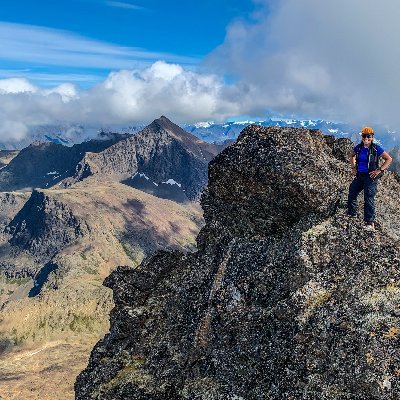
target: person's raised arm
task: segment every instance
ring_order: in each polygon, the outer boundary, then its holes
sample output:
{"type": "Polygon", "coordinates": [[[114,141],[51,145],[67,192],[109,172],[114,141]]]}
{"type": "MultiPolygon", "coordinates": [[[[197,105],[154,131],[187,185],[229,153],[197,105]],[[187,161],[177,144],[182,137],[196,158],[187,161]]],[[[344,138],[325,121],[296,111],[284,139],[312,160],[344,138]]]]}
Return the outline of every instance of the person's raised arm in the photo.
{"type": "Polygon", "coordinates": [[[390,155],[385,151],[384,151],[381,156],[384,160],[384,164],[380,167],[377,169],[373,171],[371,171],[369,175],[374,179],[375,178],[388,168],[388,167],[392,161],[392,159],[390,155]]]}
{"type": "Polygon", "coordinates": [[[385,151],[384,151],[381,156],[384,160],[384,164],[380,167],[380,170],[384,171],[385,170],[388,168],[392,161],[392,157],[385,151]]]}

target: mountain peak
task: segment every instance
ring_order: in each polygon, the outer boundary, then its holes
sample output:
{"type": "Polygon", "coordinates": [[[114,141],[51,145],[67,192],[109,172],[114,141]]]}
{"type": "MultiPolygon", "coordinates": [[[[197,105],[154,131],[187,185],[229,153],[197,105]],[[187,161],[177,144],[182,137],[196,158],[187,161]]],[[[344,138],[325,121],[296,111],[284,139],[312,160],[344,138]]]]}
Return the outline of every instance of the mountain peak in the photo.
{"type": "Polygon", "coordinates": [[[390,172],[381,179],[377,202],[377,230],[371,237],[364,231],[361,211],[356,219],[348,220],[345,207],[348,186],[352,176],[345,156],[354,144],[348,139],[337,139],[306,128],[267,128],[253,125],[243,130],[237,141],[222,152],[209,165],[209,187],[201,198],[206,224],[197,238],[198,252],[190,254],[159,252],[147,259],[136,269],[120,267],[106,279],[105,285],[114,291],[115,308],[112,312],[110,332],[93,350],[88,367],[78,378],[75,387],[77,400],[101,398],[105,400],[142,399],[201,399],[322,398],[383,399],[395,398],[400,388],[396,370],[400,353],[398,345],[400,320],[398,310],[399,290],[399,200],[400,184],[390,172]]]}
{"type": "Polygon", "coordinates": [[[158,120],[162,121],[166,121],[171,122],[166,116],[162,115],[163,116],[160,116],[158,120]]]}
{"type": "Polygon", "coordinates": [[[162,115],[160,118],[154,120],[149,126],[149,127],[154,128],[160,128],[168,131],[179,138],[184,137],[188,135],[190,136],[191,140],[198,141],[199,141],[199,139],[185,131],[179,126],[166,117],[162,115]]]}
{"type": "Polygon", "coordinates": [[[160,118],[156,119],[137,135],[145,134],[146,135],[150,133],[158,133],[161,131],[165,131],[171,137],[182,144],[183,146],[199,159],[210,161],[219,151],[216,146],[208,143],[202,140],[186,131],[166,117],[162,115],[160,118]]]}

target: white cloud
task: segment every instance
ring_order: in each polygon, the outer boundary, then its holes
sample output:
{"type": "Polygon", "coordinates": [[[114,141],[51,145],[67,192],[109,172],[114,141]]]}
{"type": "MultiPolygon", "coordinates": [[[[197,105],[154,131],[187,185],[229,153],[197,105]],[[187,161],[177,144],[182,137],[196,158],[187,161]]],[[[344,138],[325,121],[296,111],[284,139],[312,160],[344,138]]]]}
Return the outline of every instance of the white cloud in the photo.
{"type": "Polygon", "coordinates": [[[11,139],[18,141],[25,138],[28,132],[28,127],[25,123],[17,121],[9,120],[1,120],[0,127],[0,138],[8,140],[11,139]]]}
{"type": "Polygon", "coordinates": [[[105,81],[88,90],[78,91],[74,85],[65,84],[49,89],[36,88],[25,79],[15,78],[13,86],[8,83],[10,79],[0,80],[0,88],[5,87],[7,83],[11,89],[7,91],[0,91],[0,140],[20,139],[32,127],[60,122],[91,124],[99,125],[104,124],[139,122],[148,122],[161,115],[166,115],[178,123],[191,122],[212,118],[217,121],[222,121],[231,116],[240,113],[240,106],[236,101],[238,90],[234,87],[226,86],[221,78],[211,74],[202,74],[186,70],[182,66],[158,61],[149,67],[141,70],[123,70],[111,73],[105,81]],[[31,86],[36,90],[23,91],[22,88],[31,86]]]}
{"type": "Polygon", "coordinates": [[[396,44],[396,38],[400,37],[400,25],[397,20],[400,13],[400,3],[396,0],[383,0],[379,2],[371,0],[273,0],[257,0],[258,4],[262,6],[251,23],[237,21],[229,27],[224,43],[211,54],[208,60],[209,64],[223,73],[233,74],[252,95],[246,97],[243,112],[257,115],[269,108],[286,114],[290,113],[344,120],[355,122],[386,122],[394,126],[400,122],[397,109],[400,98],[400,82],[398,68],[400,61],[400,49],[396,44]]]}
{"type": "Polygon", "coordinates": [[[60,95],[61,99],[64,103],[68,102],[78,97],[78,95],[76,87],[72,84],[68,83],[64,83],[56,87],[42,91],[44,95],[50,95],[54,93],[60,95]]]}
{"type": "Polygon", "coordinates": [[[174,64],[167,64],[163,62],[156,62],[142,75],[148,80],[155,79],[159,79],[165,82],[171,82],[175,78],[180,75],[184,72],[182,66],[174,64]]]}
{"type": "Polygon", "coordinates": [[[106,1],[105,4],[110,6],[119,8],[135,10],[144,10],[144,7],[139,6],[124,2],[114,1],[106,1]]]}
{"type": "Polygon", "coordinates": [[[0,94],[13,93],[18,93],[31,92],[33,93],[37,91],[37,88],[26,79],[24,78],[10,78],[6,79],[0,80],[0,94]]]}
{"type": "Polygon", "coordinates": [[[185,70],[181,66],[158,61],[150,67],[143,70],[130,71],[126,70],[113,73],[101,84],[81,95],[81,101],[87,109],[103,108],[98,117],[105,123],[110,122],[149,121],[162,114],[167,115],[177,122],[198,121],[212,116],[216,119],[221,120],[232,114],[232,108],[236,110],[236,105],[227,100],[224,93],[225,89],[223,81],[215,75],[207,75],[185,70]]]}

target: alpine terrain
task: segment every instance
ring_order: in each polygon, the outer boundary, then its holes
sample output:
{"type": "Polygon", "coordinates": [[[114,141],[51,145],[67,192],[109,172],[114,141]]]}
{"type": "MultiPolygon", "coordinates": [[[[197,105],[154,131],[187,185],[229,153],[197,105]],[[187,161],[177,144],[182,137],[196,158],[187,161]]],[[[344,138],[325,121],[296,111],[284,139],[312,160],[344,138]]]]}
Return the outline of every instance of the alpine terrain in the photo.
{"type": "Polygon", "coordinates": [[[115,306],[110,315],[110,332],[93,348],[87,368],[79,375],[75,385],[76,398],[82,400],[163,399],[319,399],[398,399],[400,387],[400,225],[399,210],[400,176],[389,172],[379,181],[376,232],[364,232],[361,213],[350,220],[346,215],[345,205],[351,174],[346,157],[353,144],[348,138],[339,139],[303,128],[268,128],[252,125],[243,130],[237,141],[217,156],[209,165],[209,184],[201,199],[206,224],[197,237],[197,251],[193,253],[162,250],[145,259],[139,267],[121,266],[105,279],[105,286],[112,289],[115,306]]]}
{"type": "Polygon", "coordinates": [[[118,142],[100,152],[92,153],[87,153],[77,166],[75,175],[63,181],[63,186],[67,187],[75,182],[83,180],[89,177],[96,181],[112,180],[121,182],[133,186],[139,185],[141,189],[147,190],[156,195],[165,191],[166,187],[174,185],[180,189],[181,196],[185,196],[186,200],[197,200],[207,183],[207,170],[208,162],[226,146],[224,145],[219,146],[207,143],[186,132],[167,118],[163,116],[154,121],[141,131],[118,142]],[[150,182],[150,187],[143,185],[143,179],[150,182]],[[138,178],[142,178],[141,184],[138,178]]]}
{"type": "MultiPolygon", "coordinates": [[[[186,133],[165,118],[154,122],[134,139],[129,135],[117,135],[68,147],[53,143],[35,143],[19,152],[0,172],[2,190],[0,197],[0,397],[8,399],[71,399],[73,395],[73,381],[86,364],[90,348],[109,330],[108,315],[113,306],[111,290],[101,285],[103,281],[118,265],[126,265],[134,269],[139,265],[144,257],[158,250],[173,250],[188,253],[196,249],[195,238],[204,222],[201,207],[188,199],[197,198],[207,181],[207,163],[218,150],[216,146],[206,144],[186,133]],[[169,187],[181,188],[172,182],[180,183],[184,189],[180,203],[159,197],[133,187],[131,177],[139,171],[151,176],[151,181],[169,187]]],[[[165,198],[173,192],[165,190],[165,198]]]]}

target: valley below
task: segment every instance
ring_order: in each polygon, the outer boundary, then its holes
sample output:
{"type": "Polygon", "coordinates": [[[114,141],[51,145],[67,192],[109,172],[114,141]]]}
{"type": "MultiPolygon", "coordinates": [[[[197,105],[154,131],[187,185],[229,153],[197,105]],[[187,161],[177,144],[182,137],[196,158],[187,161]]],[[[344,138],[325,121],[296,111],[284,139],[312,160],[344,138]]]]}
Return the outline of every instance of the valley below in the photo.
{"type": "Polygon", "coordinates": [[[19,194],[19,202],[12,203],[8,210],[8,217],[3,213],[9,232],[3,234],[1,245],[3,249],[0,260],[3,266],[3,274],[0,279],[1,307],[0,332],[0,399],[73,399],[73,384],[78,373],[86,366],[90,351],[95,343],[109,330],[109,313],[113,306],[111,290],[102,285],[104,278],[119,265],[137,267],[144,257],[159,249],[180,249],[188,252],[195,248],[195,238],[202,224],[201,208],[193,202],[184,205],[161,199],[122,184],[110,182],[97,187],[90,181],[79,183],[68,189],[37,190],[30,194],[19,194]]]}
{"type": "Polygon", "coordinates": [[[0,179],[4,183],[0,197],[0,399],[74,399],[73,387],[77,374],[86,367],[91,350],[96,342],[109,331],[109,313],[114,306],[111,290],[103,285],[104,279],[119,266],[139,269],[142,260],[159,250],[191,252],[196,250],[196,237],[204,223],[202,210],[197,200],[206,182],[208,161],[218,150],[185,132],[164,117],[155,121],[136,137],[119,135],[108,141],[87,143],[73,147],[36,143],[20,152],[5,153],[4,167],[0,172],[0,179]],[[163,187],[162,196],[158,197],[136,187],[129,179],[136,174],[149,179],[153,187],[163,187]],[[57,176],[56,171],[66,171],[64,175],[57,176]]]}
{"type": "MultiPolygon", "coordinates": [[[[73,384],[78,373],[86,366],[92,346],[109,330],[109,313],[113,306],[111,290],[102,285],[103,280],[117,265],[137,266],[145,256],[158,249],[182,249],[189,252],[195,248],[195,237],[202,224],[201,208],[194,203],[183,205],[155,197],[124,185],[111,182],[107,185],[97,186],[84,182],[70,189],[56,190],[42,190],[20,198],[26,200],[25,207],[29,207],[29,218],[21,229],[19,239],[11,246],[12,234],[3,235],[2,245],[8,250],[2,253],[0,259],[3,265],[8,265],[8,275],[0,278],[1,304],[0,337],[0,399],[73,399],[73,384]],[[80,235],[68,238],[71,221],[82,222],[80,235]],[[34,214],[41,207],[46,210],[44,216],[34,214]],[[39,229],[40,233],[36,238],[30,229],[39,229]],[[58,216],[54,220],[48,216],[54,213],[58,216]],[[34,202],[33,210],[28,201],[34,202]],[[52,248],[52,254],[45,253],[52,248]]],[[[20,216],[17,212],[12,221],[18,226],[20,216]]]]}
{"type": "Polygon", "coordinates": [[[39,400],[67,400],[74,399],[73,385],[77,375],[87,363],[88,357],[96,340],[86,342],[76,341],[55,341],[25,345],[3,354],[0,358],[0,399],[15,400],[26,399],[39,400]]]}

